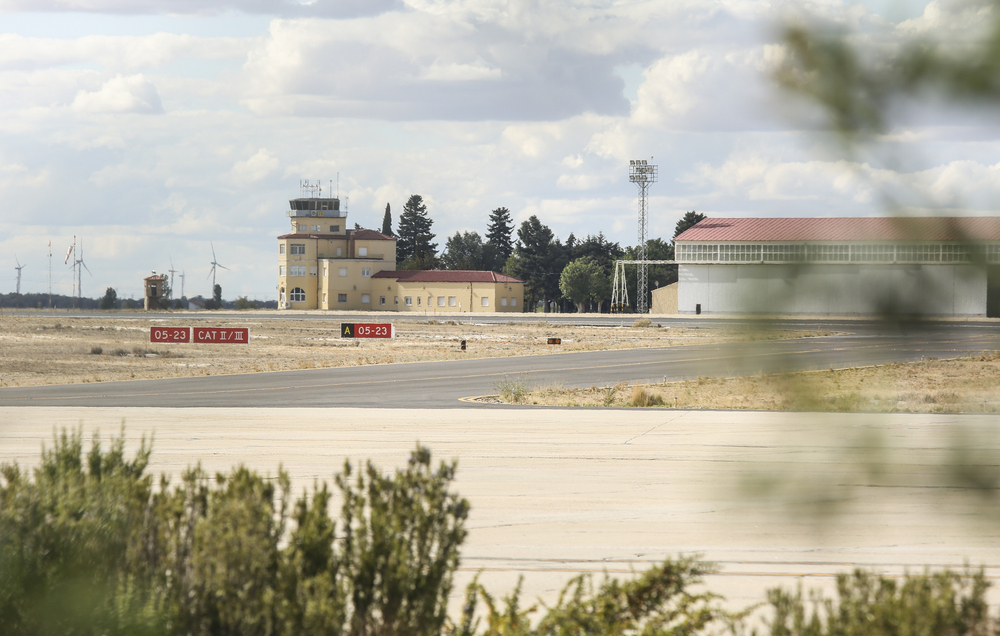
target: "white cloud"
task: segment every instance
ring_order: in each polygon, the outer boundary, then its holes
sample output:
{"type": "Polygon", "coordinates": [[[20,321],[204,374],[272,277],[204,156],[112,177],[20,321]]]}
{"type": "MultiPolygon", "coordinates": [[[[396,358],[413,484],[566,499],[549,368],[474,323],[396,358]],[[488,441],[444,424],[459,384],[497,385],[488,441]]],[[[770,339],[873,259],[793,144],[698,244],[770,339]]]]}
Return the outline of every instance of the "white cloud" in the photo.
{"type": "Polygon", "coordinates": [[[96,113],[132,113],[155,114],[163,111],[159,95],[154,85],[141,74],[126,77],[119,75],[105,82],[99,90],[91,92],[80,90],[72,104],[73,111],[96,113]]]}
{"type": "Polygon", "coordinates": [[[277,170],[280,164],[279,159],[270,155],[266,148],[260,148],[254,155],[247,159],[236,163],[230,172],[231,177],[238,182],[255,182],[263,179],[277,170]]]}

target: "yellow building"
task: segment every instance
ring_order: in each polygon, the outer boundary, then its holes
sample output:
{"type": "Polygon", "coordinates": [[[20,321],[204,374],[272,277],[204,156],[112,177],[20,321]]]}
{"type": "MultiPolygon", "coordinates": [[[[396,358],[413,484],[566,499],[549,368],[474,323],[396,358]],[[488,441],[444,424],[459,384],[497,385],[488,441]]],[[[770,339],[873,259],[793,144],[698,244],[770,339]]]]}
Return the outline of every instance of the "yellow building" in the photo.
{"type": "Polygon", "coordinates": [[[523,312],[524,281],[497,272],[460,270],[429,270],[397,271],[385,270],[374,275],[373,280],[377,305],[371,308],[401,311],[416,311],[430,314],[460,312],[523,312]]]}
{"type": "Polygon", "coordinates": [[[523,310],[523,281],[494,272],[429,270],[417,271],[396,271],[396,239],[372,230],[347,230],[347,212],[340,210],[339,198],[310,197],[291,200],[288,214],[292,232],[278,237],[279,265],[279,308],[301,309],[450,312],[518,312],[523,310]]]}

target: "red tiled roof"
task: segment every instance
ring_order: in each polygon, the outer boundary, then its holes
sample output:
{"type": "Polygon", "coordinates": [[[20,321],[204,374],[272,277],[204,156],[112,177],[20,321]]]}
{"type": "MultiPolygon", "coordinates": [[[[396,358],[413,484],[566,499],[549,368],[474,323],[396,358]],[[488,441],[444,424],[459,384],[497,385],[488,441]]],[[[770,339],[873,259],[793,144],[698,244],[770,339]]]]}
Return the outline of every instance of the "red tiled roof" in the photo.
{"type": "Polygon", "coordinates": [[[459,270],[385,270],[374,274],[371,278],[389,278],[396,279],[401,282],[428,283],[452,282],[493,283],[523,283],[523,281],[500,273],[489,271],[459,270]]]}
{"type": "Polygon", "coordinates": [[[348,235],[341,234],[319,233],[297,233],[281,235],[276,238],[281,239],[304,238],[309,239],[319,239],[323,240],[330,239],[345,239],[352,235],[358,240],[388,240],[395,241],[395,237],[390,237],[373,230],[362,229],[358,230],[348,230],[348,235]]]}
{"type": "Polygon", "coordinates": [[[894,241],[900,240],[921,241],[1000,241],[1000,217],[868,217],[860,218],[706,218],[677,237],[676,241],[894,241]]]}

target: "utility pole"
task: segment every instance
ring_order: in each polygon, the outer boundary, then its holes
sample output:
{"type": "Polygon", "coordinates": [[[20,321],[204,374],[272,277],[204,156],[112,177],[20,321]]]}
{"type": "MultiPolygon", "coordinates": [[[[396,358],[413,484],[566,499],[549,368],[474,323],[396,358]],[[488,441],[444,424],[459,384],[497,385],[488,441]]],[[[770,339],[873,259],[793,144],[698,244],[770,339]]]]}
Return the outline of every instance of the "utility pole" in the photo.
{"type": "Polygon", "coordinates": [[[648,313],[648,277],[646,261],[647,257],[647,195],[650,186],[657,181],[657,165],[648,165],[647,160],[630,160],[629,175],[629,180],[637,185],[639,190],[638,207],[638,237],[639,243],[636,261],[638,261],[636,309],[637,313],[648,313]]]}

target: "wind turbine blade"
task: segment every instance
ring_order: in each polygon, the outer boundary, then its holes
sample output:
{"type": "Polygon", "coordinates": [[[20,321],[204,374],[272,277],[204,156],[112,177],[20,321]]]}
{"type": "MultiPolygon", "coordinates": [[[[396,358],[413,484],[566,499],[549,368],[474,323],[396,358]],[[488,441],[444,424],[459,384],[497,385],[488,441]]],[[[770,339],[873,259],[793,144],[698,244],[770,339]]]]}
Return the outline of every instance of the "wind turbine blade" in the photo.
{"type": "Polygon", "coordinates": [[[230,269],[220,264],[218,264],[218,268],[219,267],[223,269],[229,270],[230,269]]]}
{"type": "Polygon", "coordinates": [[[81,259],[80,263],[86,270],[89,273],[92,277],[92,273],[83,261],[81,259]]]}
{"type": "Polygon", "coordinates": [[[212,249],[213,257],[213,261],[217,260],[216,253],[215,255],[214,249],[214,245],[210,240],[210,245],[212,249]]]}

